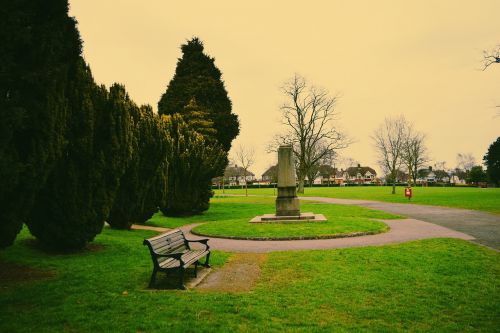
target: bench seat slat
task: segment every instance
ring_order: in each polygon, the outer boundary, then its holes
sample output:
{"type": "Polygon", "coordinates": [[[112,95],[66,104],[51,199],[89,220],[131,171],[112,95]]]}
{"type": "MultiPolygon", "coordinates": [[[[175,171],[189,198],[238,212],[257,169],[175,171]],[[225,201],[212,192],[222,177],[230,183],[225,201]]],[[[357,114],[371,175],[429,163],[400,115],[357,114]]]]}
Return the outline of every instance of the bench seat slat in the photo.
{"type": "MultiPolygon", "coordinates": [[[[186,253],[181,257],[185,264],[185,268],[189,266],[196,261],[201,258],[208,254],[208,251],[200,250],[196,250],[194,251],[190,251],[186,253]]],[[[167,260],[165,260],[160,264],[160,268],[165,269],[169,269],[177,267],[181,266],[180,265],[180,261],[172,258],[167,258],[167,260]]]]}

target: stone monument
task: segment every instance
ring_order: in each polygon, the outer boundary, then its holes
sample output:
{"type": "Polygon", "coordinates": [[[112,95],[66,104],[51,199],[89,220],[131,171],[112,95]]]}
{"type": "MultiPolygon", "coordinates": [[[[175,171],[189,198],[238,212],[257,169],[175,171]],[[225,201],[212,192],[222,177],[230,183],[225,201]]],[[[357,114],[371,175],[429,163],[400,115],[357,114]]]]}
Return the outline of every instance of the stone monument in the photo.
{"type": "Polygon", "coordinates": [[[296,194],[296,178],[295,165],[292,146],[280,146],[278,150],[278,182],[277,186],[278,190],[278,195],[276,201],[276,216],[281,216],[300,217],[300,209],[299,200],[296,194]]]}
{"type": "Polygon", "coordinates": [[[312,222],[319,222],[326,221],[326,219],[322,214],[304,213],[300,213],[300,207],[299,200],[296,194],[296,179],[295,164],[292,146],[289,145],[279,146],[278,153],[278,195],[276,201],[276,214],[265,214],[254,218],[249,222],[254,223],[289,223],[312,222]]]}

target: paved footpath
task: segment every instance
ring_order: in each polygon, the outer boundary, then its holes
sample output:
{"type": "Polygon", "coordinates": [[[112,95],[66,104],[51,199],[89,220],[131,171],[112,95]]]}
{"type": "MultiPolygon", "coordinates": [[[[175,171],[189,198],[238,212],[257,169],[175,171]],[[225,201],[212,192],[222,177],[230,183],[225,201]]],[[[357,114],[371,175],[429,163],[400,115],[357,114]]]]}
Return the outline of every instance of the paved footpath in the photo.
{"type": "Polygon", "coordinates": [[[316,197],[300,197],[301,200],[311,200],[328,203],[354,205],[380,210],[432,223],[473,236],[476,242],[500,251],[500,215],[471,210],[454,208],[412,204],[404,204],[362,200],[343,199],[316,197]]]}
{"type": "MultiPolygon", "coordinates": [[[[473,241],[500,251],[500,216],[477,211],[444,207],[409,204],[390,203],[364,200],[341,199],[318,197],[300,197],[301,200],[311,200],[324,203],[354,205],[380,210],[409,217],[401,220],[383,220],[390,228],[389,232],[373,235],[331,239],[309,240],[274,241],[236,240],[210,237],[210,245],[212,249],[237,252],[265,252],[295,250],[321,249],[355,247],[401,243],[414,240],[433,238],[456,238],[473,241]]],[[[191,234],[190,230],[200,224],[190,224],[180,228],[192,239],[205,238],[191,234]]],[[[150,227],[143,227],[134,225],[134,227],[154,230],[150,227]]],[[[156,228],[155,231],[166,231],[166,228],[156,228]]]]}
{"type": "MultiPolygon", "coordinates": [[[[265,252],[295,250],[324,249],[354,247],[400,243],[414,240],[443,237],[448,238],[456,238],[468,240],[473,240],[472,236],[430,223],[413,219],[405,219],[401,220],[383,220],[390,228],[389,232],[374,235],[329,239],[310,240],[272,241],[240,240],[227,239],[211,237],[209,242],[211,249],[238,252],[265,252]]],[[[192,239],[206,238],[193,235],[190,232],[191,229],[200,224],[190,224],[180,228],[192,239]]]]}

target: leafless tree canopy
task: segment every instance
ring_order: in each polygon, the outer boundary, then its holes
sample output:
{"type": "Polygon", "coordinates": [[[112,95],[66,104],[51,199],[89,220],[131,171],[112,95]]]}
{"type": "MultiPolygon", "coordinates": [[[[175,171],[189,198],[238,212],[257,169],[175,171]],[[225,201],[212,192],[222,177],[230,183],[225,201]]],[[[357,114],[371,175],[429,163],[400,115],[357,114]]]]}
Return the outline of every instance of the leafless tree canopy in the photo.
{"type": "Polygon", "coordinates": [[[483,71],[487,69],[490,65],[495,64],[500,64],[500,44],[494,48],[488,51],[488,50],[483,51],[483,71]]]}
{"type": "Polygon", "coordinates": [[[383,123],[374,133],[372,137],[378,157],[378,163],[386,173],[390,174],[393,181],[392,193],[395,194],[395,181],[397,172],[399,171],[403,162],[403,154],[406,142],[409,124],[403,115],[395,118],[386,118],[383,123]]]}
{"type": "Polygon", "coordinates": [[[247,183],[247,176],[249,168],[253,165],[255,161],[254,157],[255,153],[253,148],[248,148],[241,145],[240,145],[236,151],[235,155],[237,155],[235,159],[239,165],[243,168],[244,172],[245,186],[245,190],[246,196],[248,196],[247,183]]]}
{"type": "Polygon", "coordinates": [[[321,159],[339,149],[345,148],[351,143],[346,135],[337,130],[334,123],[336,119],[335,105],[337,100],[337,96],[330,96],[328,90],[310,85],[304,78],[297,74],[283,85],[282,90],[286,98],[285,103],[281,106],[282,118],[283,123],[289,130],[283,134],[277,135],[269,150],[274,151],[280,144],[293,144],[297,167],[297,173],[299,180],[299,192],[303,192],[304,177],[312,173],[313,169],[321,159]]]}
{"type": "Polygon", "coordinates": [[[402,157],[403,161],[414,184],[416,183],[417,174],[418,170],[422,167],[430,160],[427,154],[427,149],[425,145],[425,135],[422,133],[414,129],[413,125],[408,124],[402,157]]]}
{"type": "Polygon", "coordinates": [[[466,172],[470,171],[472,167],[476,165],[476,162],[474,156],[470,153],[458,153],[456,158],[457,162],[457,168],[460,169],[464,170],[466,172]]]}

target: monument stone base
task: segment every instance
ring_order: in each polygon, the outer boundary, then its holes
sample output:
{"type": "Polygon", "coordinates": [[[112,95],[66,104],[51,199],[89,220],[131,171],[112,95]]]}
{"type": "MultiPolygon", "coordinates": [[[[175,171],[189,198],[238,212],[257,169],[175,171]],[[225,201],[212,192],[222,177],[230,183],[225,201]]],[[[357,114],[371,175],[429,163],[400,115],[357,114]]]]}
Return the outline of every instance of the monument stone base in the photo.
{"type": "Polygon", "coordinates": [[[276,200],[276,215],[279,216],[300,216],[300,206],[299,199],[296,197],[278,197],[276,200]]]}
{"type": "Polygon", "coordinates": [[[273,214],[266,214],[259,216],[254,217],[249,223],[296,223],[319,222],[323,222],[327,221],[326,217],[322,214],[314,214],[310,212],[305,213],[301,213],[300,215],[284,216],[280,216],[273,214]]]}

